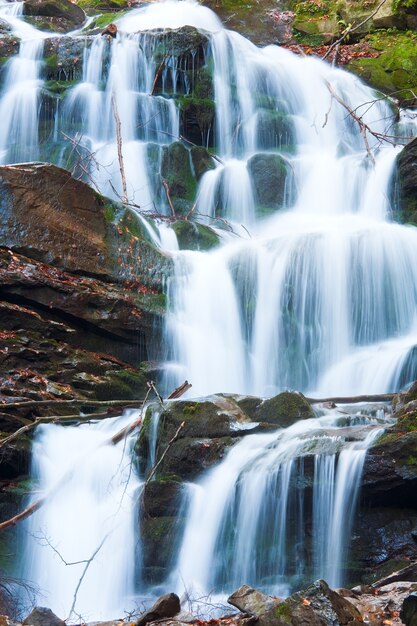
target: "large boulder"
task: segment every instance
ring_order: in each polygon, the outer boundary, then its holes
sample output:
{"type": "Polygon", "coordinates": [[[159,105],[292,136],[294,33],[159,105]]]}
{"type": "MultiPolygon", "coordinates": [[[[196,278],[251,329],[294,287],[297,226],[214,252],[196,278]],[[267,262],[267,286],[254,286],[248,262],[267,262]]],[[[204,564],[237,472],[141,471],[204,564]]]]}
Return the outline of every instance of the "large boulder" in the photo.
{"type": "Polygon", "coordinates": [[[25,0],[24,7],[24,15],[35,19],[35,21],[42,29],[47,30],[61,31],[65,32],[74,30],[85,22],[86,18],[84,11],[76,4],[67,0],[25,0]]]}
{"type": "Polygon", "coordinates": [[[405,626],[417,626],[417,593],[412,593],[404,599],[404,600],[400,616],[405,626]]]}
{"type": "Polygon", "coordinates": [[[43,607],[35,607],[27,617],[22,621],[23,626],[65,626],[65,622],[56,616],[49,608],[43,607]]]}
{"type": "Polygon", "coordinates": [[[152,607],[141,616],[136,622],[135,626],[144,626],[149,622],[160,620],[165,618],[169,618],[173,617],[179,613],[181,609],[179,597],[174,593],[168,593],[158,598],[152,607]]]}
{"type": "Polygon", "coordinates": [[[331,589],[322,579],[311,585],[306,589],[292,595],[284,601],[280,599],[267,596],[245,585],[229,597],[228,602],[242,610],[257,617],[257,625],[262,626],[315,626],[359,626],[364,622],[358,610],[346,599],[331,589]]]}

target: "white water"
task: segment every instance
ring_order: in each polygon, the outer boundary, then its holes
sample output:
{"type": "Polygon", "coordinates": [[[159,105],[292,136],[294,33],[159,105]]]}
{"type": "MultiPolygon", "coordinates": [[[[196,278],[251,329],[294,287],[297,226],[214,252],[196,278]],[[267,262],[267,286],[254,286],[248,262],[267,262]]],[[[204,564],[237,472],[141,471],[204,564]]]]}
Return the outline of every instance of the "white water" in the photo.
{"type": "Polygon", "coordinates": [[[73,426],[50,425],[39,427],[33,449],[32,477],[38,481],[41,492],[33,495],[33,502],[45,494],[46,502],[26,523],[24,531],[29,539],[24,560],[24,578],[37,583],[42,604],[51,608],[57,614],[74,622],[79,615],[86,621],[123,617],[123,610],[128,611],[135,606],[134,585],[135,563],[138,557],[135,533],[139,481],[132,466],[132,439],[122,441],[116,445],[108,442],[113,435],[138,417],[132,410],[122,418],[104,420],[94,425],[73,426]]]}
{"type": "MultiPolygon", "coordinates": [[[[343,566],[348,547],[366,449],[382,431],[380,426],[361,426],[363,440],[345,444],[343,431],[338,432],[340,411],[323,417],[299,422],[285,430],[263,435],[248,435],[232,448],[223,462],[200,481],[191,492],[191,506],[176,569],[170,577],[181,593],[185,589],[197,597],[211,592],[226,593],[244,583],[260,587],[274,595],[285,595],[305,577],[323,577],[334,587],[343,582],[343,566]],[[304,460],[315,448],[317,452],[314,458],[312,512],[305,509],[304,460]],[[313,526],[307,531],[306,521],[312,514],[313,526]]],[[[373,423],[363,416],[362,424],[373,423]]]]}

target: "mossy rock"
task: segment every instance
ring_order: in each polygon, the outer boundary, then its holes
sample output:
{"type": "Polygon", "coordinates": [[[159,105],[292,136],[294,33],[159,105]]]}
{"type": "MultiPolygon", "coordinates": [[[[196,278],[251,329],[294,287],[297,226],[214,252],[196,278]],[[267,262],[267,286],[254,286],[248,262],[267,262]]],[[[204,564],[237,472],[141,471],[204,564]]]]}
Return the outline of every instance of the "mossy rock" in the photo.
{"type": "Polygon", "coordinates": [[[49,24],[55,28],[61,26],[61,30],[68,31],[80,26],[85,22],[86,18],[85,14],[81,7],[68,0],[26,0],[24,4],[24,15],[34,18],[47,18],[43,28],[49,24]]]}
{"type": "Polygon", "coordinates": [[[290,199],[287,196],[287,180],[290,175],[290,167],[288,162],[281,155],[264,153],[266,154],[255,154],[248,162],[248,169],[250,173],[255,194],[255,199],[257,206],[264,209],[277,210],[284,207],[290,199]]]}
{"type": "MultiPolygon", "coordinates": [[[[403,149],[397,157],[394,178],[394,183],[392,191],[397,202],[393,204],[395,208],[393,215],[395,219],[401,223],[407,223],[417,225],[417,139],[414,139],[403,149]]],[[[413,399],[409,397],[408,401],[413,399]]]]}
{"type": "Polygon", "coordinates": [[[175,550],[178,540],[180,520],[176,517],[160,517],[154,518],[144,515],[141,519],[140,527],[143,549],[143,564],[144,568],[151,567],[161,568],[161,573],[167,573],[168,569],[171,564],[175,554],[175,550]]]}
{"type": "Polygon", "coordinates": [[[347,69],[356,74],[373,87],[387,95],[391,95],[401,103],[408,105],[413,98],[417,88],[417,34],[413,32],[388,32],[380,31],[368,37],[368,43],[377,51],[382,53],[376,58],[367,58],[355,59],[348,64],[347,69]]]}
{"type": "Polygon", "coordinates": [[[207,251],[219,245],[220,240],[218,234],[213,229],[208,226],[194,222],[182,220],[178,220],[171,225],[177,237],[179,248],[189,250],[198,250],[207,251]]]}
{"type": "Polygon", "coordinates": [[[110,372],[104,379],[93,382],[93,389],[94,397],[98,400],[114,400],[123,399],[142,400],[145,396],[147,392],[146,377],[144,374],[138,372],[125,370],[114,372],[110,372]]]}
{"type": "Polygon", "coordinates": [[[181,142],[175,142],[163,148],[163,152],[161,166],[161,175],[168,185],[170,196],[190,201],[193,201],[196,191],[197,183],[191,168],[190,157],[190,153],[181,142]]]}
{"type": "Polygon", "coordinates": [[[194,438],[188,437],[180,438],[171,445],[169,450],[158,469],[157,477],[161,475],[169,477],[178,477],[182,480],[191,481],[195,479],[208,469],[219,463],[224,457],[228,449],[238,441],[238,437],[230,437],[212,438],[194,438]]]}
{"type": "Polygon", "coordinates": [[[129,8],[129,4],[128,0],[77,0],[77,5],[83,9],[87,14],[91,15],[97,12],[111,12],[112,18],[112,22],[115,18],[115,13],[118,13],[117,17],[120,17],[119,11],[121,12],[129,8]]]}
{"type": "Polygon", "coordinates": [[[181,512],[183,506],[184,490],[184,486],[181,482],[169,480],[152,480],[144,486],[141,505],[143,510],[143,514],[154,518],[167,516],[171,517],[176,516],[181,512]]]}
{"type": "Polygon", "coordinates": [[[273,150],[277,149],[284,152],[293,153],[295,148],[296,142],[294,125],[292,120],[288,114],[279,111],[266,109],[261,109],[258,114],[258,127],[259,145],[266,150],[273,150]]]}
{"type": "Polygon", "coordinates": [[[286,391],[281,393],[274,397],[266,400],[262,400],[255,398],[244,398],[238,401],[239,405],[253,421],[263,422],[276,425],[276,427],[281,427],[285,428],[300,420],[314,418],[315,414],[311,406],[304,396],[300,393],[290,392],[286,391]]]}
{"type": "Polygon", "coordinates": [[[208,171],[215,169],[215,163],[213,157],[207,149],[203,147],[199,146],[193,146],[190,151],[192,163],[194,170],[195,175],[198,182],[204,174],[208,171]]]}
{"type": "Polygon", "coordinates": [[[196,98],[196,97],[187,95],[180,99],[181,127],[181,134],[193,143],[207,145],[207,138],[214,135],[213,128],[215,116],[215,105],[213,100],[196,98]]]}

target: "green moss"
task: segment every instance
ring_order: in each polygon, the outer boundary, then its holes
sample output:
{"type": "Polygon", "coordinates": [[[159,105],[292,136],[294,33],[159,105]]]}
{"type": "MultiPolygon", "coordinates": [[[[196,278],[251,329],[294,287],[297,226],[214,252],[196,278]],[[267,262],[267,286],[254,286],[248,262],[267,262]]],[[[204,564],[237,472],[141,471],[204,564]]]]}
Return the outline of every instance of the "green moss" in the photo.
{"type": "Polygon", "coordinates": [[[50,80],[45,82],[45,89],[53,94],[62,95],[69,89],[70,89],[77,84],[77,81],[73,80],[68,81],[64,80],[50,80]]]}
{"type": "Polygon", "coordinates": [[[115,20],[116,16],[118,18],[125,14],[123,11],[116,13],[114,12],[109,12],[103,13],[95,17],[89,26],[86,32],[93,30],[98,29],[102,30],[103,29],[115,20]]]}
{"type": "Polygon", "coordinates": [[[219,245],[219,237],[215,231],[208,226],[184,220],[177,220],[172,226],[173,229],[177,237],[180,249],[197,250],[201,250],[205,251],[213,248],[219,245]]]}
{"type": "Polygon", "coordinates": [[[348,69],[358,75],[373,87],[388,95],[392,95],[402,102],[411,97],[417,88],[417,34],[411,31],[401,32],[392,29],[385,31],[379,31],[366,38],[374,50],[382,53],[376,58],[355,59],[349,63],[348,69]]]}
{"type": "Polygon", "coordinates": [[[274,617],[275,617],[288,624],[292,624],[292,614],[290,609],[286,602],[287,601],[284,601],[276,606],[274,609],[274,617]]]}
{"type": "Polygon", "coordinates": [[[103,12],[111,12],[112,18],[113,20],[115,16],[114,13],[128,8],[128,0],[77,0],[77,5],[81,7],[86,13],[93,14],[98,11],[103,12]]]}

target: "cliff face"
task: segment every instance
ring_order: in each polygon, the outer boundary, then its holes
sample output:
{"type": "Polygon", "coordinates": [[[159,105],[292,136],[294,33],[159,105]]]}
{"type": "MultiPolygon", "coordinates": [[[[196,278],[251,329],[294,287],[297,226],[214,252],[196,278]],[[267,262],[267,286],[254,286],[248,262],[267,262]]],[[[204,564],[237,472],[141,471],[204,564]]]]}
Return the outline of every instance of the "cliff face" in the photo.
{"type": "Polygon", "coordinates": [[[54,166],[32,164],[0,167],[0,262],[1,330],[4,348],[1,355],[2,385],[0,391],[4,402],[13,402],[13,397],[32,399],[86,398],[95,399],[140,398],[144,395],[146,362],[158,354],[153,339],[160,328],[164,309],[163,279],[170,269],[171,261],[159,252],[146,236],[142,223],[134,213],[100,196],[85,184],[72,178],[69,173],[54,166]]]}

